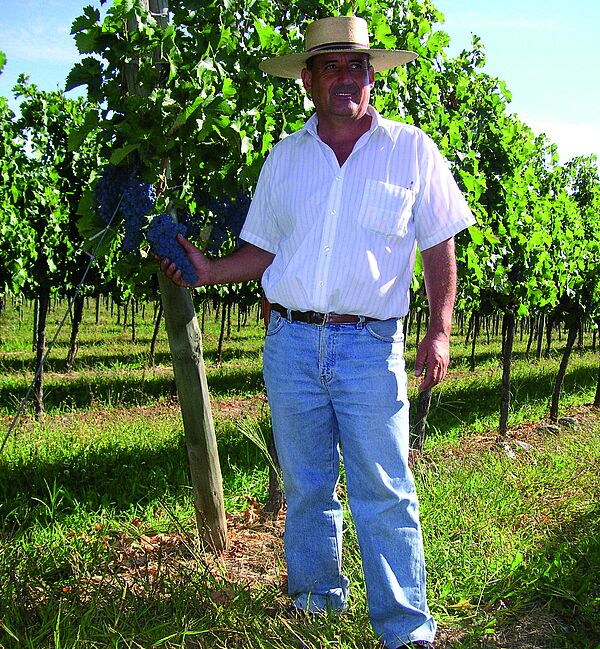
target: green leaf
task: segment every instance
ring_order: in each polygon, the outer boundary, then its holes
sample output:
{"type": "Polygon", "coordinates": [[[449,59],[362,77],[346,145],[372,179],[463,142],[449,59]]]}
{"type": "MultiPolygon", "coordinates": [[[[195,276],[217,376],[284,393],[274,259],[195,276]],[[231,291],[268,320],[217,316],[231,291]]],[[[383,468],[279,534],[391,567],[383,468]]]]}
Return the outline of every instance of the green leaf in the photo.
{"type": "Polygon", "coordinates": [[[469,236],[470,234],[471,239],[475,245],[482,246],[485,240],[484,236],[479,227],[473,225],[468,228],[469,236]]]}
{"type": "Polygon", "coordinates": [[[0,72],[1,74],[6,62],[6,58],[5,54],[1,51],[0,52],[0,72]]]}
{"type": "Polygon", "coordinates": [[[176,130],[185,124],[192,116],[204,103],[204,99],[200,96],[195,99],[193,103],[178,115],[169,131],[169,135],[173,134],[176,130]]]}
{"type": "Polygon", "coordinates": [[[87,57],[79,63],[75,64],[67,76],[65,90],[67,91],[82,85],[87,85],[88,89],[88,97],[93,101],[102,101],[103,97],[102,87],[103,71],[101,63],[97,60],[91,57],[87,57]]]}
{"type": "Polygon", "coordinates": [[[259,37],[261,49],[267,52],[273,51],[271,44],[276,36],[276,32],[273,26],[267,24],[261,19],[254,20],[254,27],[259,37]]]}
{"type": "Polygon", "coordinates": [[[71,35],[90,28],[96,25],[100,20],[100,11],[89,5],[83,8],[84,15],[77,17],[72,24],[71,29],[71,35]]]}
{"type": "Polygon", "coordinates": [[[98,35],[97,30],[91,30],[75,34],[74,39],[78,50],[80,54],[87,54],[96,52],[98,47],[98,35]]]}
{"type": "Polygon", "coordinates": [[[99,117],[98,113],[94,108],[86,114],[83,124],[81,126],[70,131],[68,138],[68,145],[69,151],[74,151],[78,150],[86,139],[90,132],[94,131],[99,126],[99,117]]]}
{"type": "Polygon", "coordinates": [[[134,143],[132,144],[128,144],[118,149],[114,150],[110,158],[110,163],[116,166],[118,166],[127,156],[140,147],[140,143],[134,143]]]}

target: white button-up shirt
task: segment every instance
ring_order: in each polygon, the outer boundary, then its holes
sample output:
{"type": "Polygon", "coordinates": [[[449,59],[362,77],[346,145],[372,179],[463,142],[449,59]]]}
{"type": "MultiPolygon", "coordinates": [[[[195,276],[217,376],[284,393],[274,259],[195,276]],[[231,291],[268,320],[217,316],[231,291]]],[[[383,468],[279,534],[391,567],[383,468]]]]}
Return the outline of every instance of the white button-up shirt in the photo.
{"type": "Polygon", "coordinates": [[[318,137],[316,115],[312,116],[302,129],[279,142],[265,161],[241,236],[242,240],[275,254],[273,262],[263,275],[262,286],[268,301],[296,310],[356,314],[383,319],[407,315],[409,304],[409,288],[413,272],[416,246],[423,250],[442,242],[476,222],[445,161],[431,139],[416,127],[383,118],[370,106],[371,128],[357,142],[341,168],[332,149],[318,137]]]}

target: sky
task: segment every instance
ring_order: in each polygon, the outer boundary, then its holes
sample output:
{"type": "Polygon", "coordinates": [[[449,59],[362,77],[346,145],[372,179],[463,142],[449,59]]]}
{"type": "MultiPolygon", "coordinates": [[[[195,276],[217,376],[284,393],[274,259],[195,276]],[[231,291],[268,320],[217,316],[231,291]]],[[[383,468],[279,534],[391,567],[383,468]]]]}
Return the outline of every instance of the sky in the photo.
{"type": "MultiPolygon", "coordinates": [[[[445,15],[445,23],[439,27],[451,35],[449,54],[454,55],[470,47],[472,34],[479,36],[485,46],[486,60],[484,71],[505,81],[513,96],[509,108],[537,133],[545,133],[558,147],[561,163],[575,156],[595,153],[600,161],[600,49],[598,42],[600,31],[600,0],[594,0],[456,0],[433,0],[434,5],[445,15]]],[[[63,88],[67,73],[79,58],[70,30],[72,22],[87,4],[99,6],[98,0],[0,0],[0,49],[7,56],[7,64],[0,78],[0,96],[12,98],[12,88],[21,72],[28,74],[32,83],[44,90],[63,88]]]]}

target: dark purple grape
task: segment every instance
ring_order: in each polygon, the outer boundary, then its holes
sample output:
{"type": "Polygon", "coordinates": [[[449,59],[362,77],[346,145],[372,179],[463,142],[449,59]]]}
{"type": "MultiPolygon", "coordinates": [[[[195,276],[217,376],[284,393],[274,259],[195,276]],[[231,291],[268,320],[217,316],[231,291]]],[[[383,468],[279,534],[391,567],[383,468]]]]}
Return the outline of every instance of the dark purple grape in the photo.
{"type": "Polygon", "coordinates": [[[94,189],[95,206],[98,213],[104,223],[109,224],[113,219],[122,197],[129,178],[128,174],[124,168],[111,165],[107,165],[96,183],[94,189]]]}
{"type": "Polygon", "coordinates": [[[207,252],[218,255],[226,241],[231,241],[236,248],[240,246],[239,235],[241,231],[250,206],[251,199],[248,192],[239,192],[234,199],[227,198],[210,200],[207,206],[213,215],[211,219],[212,227],[210,238],[206,248],[207,252]]]}
{"type": "Polygon", "coordinates": [[[197,274],[187,255],[176,239],[178,233],[185,236],[187,231],[185,226],[176,222],[169,214],[163,213],[153,218],[147,233],[147,238],[154,252],[161,258],[167,258],[176,265],[180,271],[185,282],[192,285],[196,283],[198,279],[197,274]]]}

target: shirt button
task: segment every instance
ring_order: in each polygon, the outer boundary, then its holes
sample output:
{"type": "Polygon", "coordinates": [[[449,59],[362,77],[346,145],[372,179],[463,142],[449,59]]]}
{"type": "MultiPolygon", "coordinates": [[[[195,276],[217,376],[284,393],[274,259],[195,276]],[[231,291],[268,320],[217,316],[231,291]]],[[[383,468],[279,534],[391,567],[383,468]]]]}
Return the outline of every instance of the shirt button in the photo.
{"type": "Polygon", "coordinates": [[[329,252],[330,250],[330,248],[327,244],[324,248],[325,253],[326,252],[329,252]]]}
{"type": "Polygon", "coordinates": [[[319,284],[320,287],[323,287],[324,286],[324,282],[322,281],[320,281],[319,284]]]}

